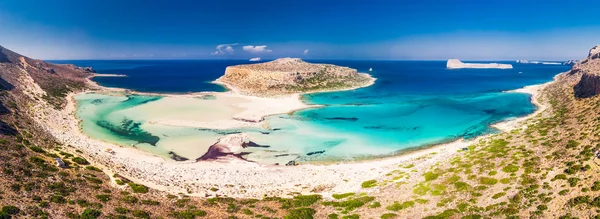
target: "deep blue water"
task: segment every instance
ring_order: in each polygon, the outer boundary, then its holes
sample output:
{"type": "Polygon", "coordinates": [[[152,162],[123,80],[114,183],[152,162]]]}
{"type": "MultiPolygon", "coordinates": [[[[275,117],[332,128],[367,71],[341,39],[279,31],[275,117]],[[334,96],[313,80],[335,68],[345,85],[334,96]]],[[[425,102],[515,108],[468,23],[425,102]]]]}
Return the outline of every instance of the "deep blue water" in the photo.
{"type": "MultiPolygon", "coordinates": [[[[557,74],[569,70],[568,66],[557,65],[513,64],[514,69],[445,69],[446,61],[375,61],[307,60],[311,62],[328,63],[355,68],[362,72],[368,72],[368,68],[373,68],[372,75],[378,79],[373,86],[352,91],[324,93],[304,95],[304,102],[327,105],[326,107],[299,111],[291,115],[275,115],[268,118],[271,128],[278,128],[280,134],[268,136],[257,136],[259,144],[274,145],[271,149],[286,150],[299,154],[325,150],[320,156],[345,157],[353,157],[363,154],[385,154],[408,148],[448,141],[463,137],[470,138],[495,131],[489,125],[503,120],[526,115],[533,112],[536,108],[530,102],[530,96],[526,94],[502,92],[549,81],[557,74]]],[[[188,61],[60,61],[60,63],[70,63],[80,66],[90,66],[100,73],[124,74],[129,77],[100,77],[93,79],[104,86],[126,88],[139,91],[150,92],[182,93],[204,91],[223,91],[223,87],[209,83],[222,75],[226,67],[232,65],[250,63],[242,60],[190,60],[188,61]]]]}

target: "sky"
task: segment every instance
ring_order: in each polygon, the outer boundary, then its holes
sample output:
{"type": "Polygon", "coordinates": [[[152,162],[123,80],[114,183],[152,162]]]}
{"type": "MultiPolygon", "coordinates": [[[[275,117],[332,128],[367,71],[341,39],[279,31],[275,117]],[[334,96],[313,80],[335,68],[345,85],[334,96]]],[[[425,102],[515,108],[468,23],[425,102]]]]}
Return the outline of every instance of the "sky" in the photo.
{"type": "Polygon", "coordinates": [[[598,16],[600,1],[584,0],[561,1],[555,0],[540,1],[526,0],[368,0],[236,0],[168,0],[56,0],[50,1],[28,0],[0,0],[0,45],[25,55],[46,60],[69,59],[235,59],[293,57],[316,59],[442,60],[453,58],[468,60],[503,60],[526,59],[551,60],[579,59],[586,56],[589,49],[600,42],[600,20],[598,16]]]}

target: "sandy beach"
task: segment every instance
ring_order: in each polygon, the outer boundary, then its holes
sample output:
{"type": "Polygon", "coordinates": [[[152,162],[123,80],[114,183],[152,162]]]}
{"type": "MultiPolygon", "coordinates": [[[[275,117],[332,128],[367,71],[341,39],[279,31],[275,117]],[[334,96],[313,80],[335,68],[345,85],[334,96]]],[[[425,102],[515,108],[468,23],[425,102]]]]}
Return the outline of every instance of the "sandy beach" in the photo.
{"type": "MultiPolygon", "coordinates": [[[[368,180],[383,178],[386,174],[396,169],[399,165],[414,164],[418,171],[425,170],[435,163],[446,160],[457,154],[460,149],[489,136],[483,136],[471,141],[460,140],[415,151],[392,157],[352,162],[341,162],[327,165],[305,164],[294,166],[285,166],[267,165],[245,161],[233,158],[224,158],[219,160],[198,162],[192,161],[177,162],[130,147],[121,147],[99,140],[90,138],[81,132],[78,121],[75,116],[76,107],[75,94],[71,93],[67,97],[69,101],[64,109],[56,110],[41,101],[35,104],[36,120],[65,145],[72,146],[64,149],[74,153],[76,149],[84,152],[81,155],[109,174],[117,173],[137,183],[174,194],[181,193],[188,195],[204,197],[225,196],[239,198],[261,198],[266,195],[287,197],[296,192],[305,194],[310,193],[319,193],[327,196],[334,193],[357,192],[363,191],[361,183],[368,180]],[[115,153],[107,153],[108,148],[115,153]],[[211,188],[218,188],[213,192],[211,188]]],[[[197,127],[223,128],[258,123],[265,115],[289,112],[303,108],[310,107],[302,102],[297,95],[281,98],[270,98],[250,97],[237,94],[233,91],[225,93],[204,93],[188,94],[172,98],[189,98],[207,94],[216,95],[217,99],[241,98],[249,102],[235,105],[241,110],[235,116],[217,123],[189,122],[178,120],[154,121],[166,124],[197,127]]],[[[545,109],[538,101],[539,93],[544,86],[530,86],[519,91],[532,94],[532,101],[540,106],[537,111],[525,118],[531,118],[545,109]]],[[[493,125],[504,131],[521,127],[525,119],[521,119],[493,125]]]]}

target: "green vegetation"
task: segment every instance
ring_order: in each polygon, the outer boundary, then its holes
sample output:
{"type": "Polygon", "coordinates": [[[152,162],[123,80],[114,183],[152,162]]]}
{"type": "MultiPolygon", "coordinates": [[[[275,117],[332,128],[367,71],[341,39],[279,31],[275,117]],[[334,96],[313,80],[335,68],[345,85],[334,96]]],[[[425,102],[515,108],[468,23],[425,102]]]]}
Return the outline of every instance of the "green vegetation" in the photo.
{"type": "Polygon", "coordinates": [[[332,197],[336,199],[343,199],[354,195],[356,193],[344,193],[342,194],[333,194],[332,197]]]}
{"type": "Polygon", "coordinates": [[[361,185],[362,188],[369,188],[373,187],[377,185],[377,181],[375,180],[370,180],[363,182],[361,185]]]}
{"type": "Polygon", "coordinates": [[[81,219],[95,219],[101,216],[102,214],[103,213],[99,211],[94,209],[86,208],[81,214],[81,219]]]}
{"type": "Polygon", "coordinates": [[[288,211],[288,214],[283,218],[286,219],[312,219],[314,215],[317,212],[313,209],[309,208],[299,208],[297,209],[293,209],[288,211]]]}
{"type": "Polygon", "coordinates": [[[341,208],[348,212],[354,210],[363,206],[368,203],[373,201],[376,198],[369,196],[361,196],[363,197],[354,198],[339,202],[323,202],[322,204],[326,206],[332,206],[337,208],[341,208]]]}
{"type": "Polygon", "coordinates": [[[89,163],[86,159],[79,157],[73,157],[75,158],[70,159],[74,162],[81,165],[88,165],[89,163]]]}
{"type": "Polygon", "coordinates": [[[148,192],[148,188],[146,186],[138,184],[136,184],[132,182],[128,183],[129,187],[130,186],[134,193],[146,193],[148,192]]]}
{"type": "Polygon", "coordinates": [[[408,208],[413,207],[415,204],[415,202],[411,201],[407,201],[402,203],[395,202],[391,205],[385,208],[388,210],[393,211],[399,211],[408,208]]]}

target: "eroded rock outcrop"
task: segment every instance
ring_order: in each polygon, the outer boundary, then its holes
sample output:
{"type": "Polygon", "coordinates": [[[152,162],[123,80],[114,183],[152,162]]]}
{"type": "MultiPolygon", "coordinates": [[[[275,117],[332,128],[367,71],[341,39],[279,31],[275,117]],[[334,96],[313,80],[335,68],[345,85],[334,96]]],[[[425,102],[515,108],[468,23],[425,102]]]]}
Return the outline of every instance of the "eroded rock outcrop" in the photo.
{"type": "Polygon", "coordinates": [[[574,87],[574,92],[575,96],[579,98],[583,98],[592,97],[600,94],[600,45],[594,47],[590,50],[587,58],[582,60],[573,66],[570,72],[571,75],[581,75],[581,79],[579,81],[574,87]]]}
{"type": "Polygon", "coordinates": [[[358,73],[356,69],[328,64],[317,64],[309,63],[297,58],[281,58],[276,60],[259,64],[239,65],[227,67],[224,76],[220,77],[217,81],[225,84],[234,88],[238,91],[245,94],[260,96],[277,96],[295,93],[300,93],[339,90],[356,88],[368,85],[373,82],[373,78],[366,74],[358,73]]]}
{"type": "Polygon", "coordinates": [[[219,139],[216,143],[209,147],[208,151],[202,156],[195,161],[212,160],[217,159],[217,158],[231,155],[232,156],[240,158],[243,154],[243,150],[246,146],[249,141],[248,135],[243,133],[238,133],[240,134],[235,134],[227,135],[219,139]]]}

